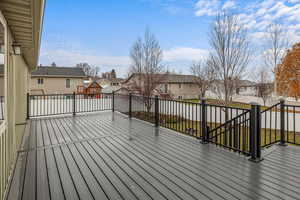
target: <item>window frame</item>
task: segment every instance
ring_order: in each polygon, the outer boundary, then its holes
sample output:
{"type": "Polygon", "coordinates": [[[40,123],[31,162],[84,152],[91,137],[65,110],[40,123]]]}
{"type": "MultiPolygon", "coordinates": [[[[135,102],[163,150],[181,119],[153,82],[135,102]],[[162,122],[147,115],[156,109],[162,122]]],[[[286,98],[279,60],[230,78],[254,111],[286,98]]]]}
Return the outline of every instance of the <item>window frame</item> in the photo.
{"type": "Polygon", "coordinates": [[[37,83],[38,81],[38,85],[43,85],[44,83],[44,79],[42,78],[38,78],[37,83]]]}
{"type": "Polygon", "coordinates": [[[67,78],[65,83],[66,83],[65,87],[69,89],[70,87],[71,89],[71,79],[67,78]]]}

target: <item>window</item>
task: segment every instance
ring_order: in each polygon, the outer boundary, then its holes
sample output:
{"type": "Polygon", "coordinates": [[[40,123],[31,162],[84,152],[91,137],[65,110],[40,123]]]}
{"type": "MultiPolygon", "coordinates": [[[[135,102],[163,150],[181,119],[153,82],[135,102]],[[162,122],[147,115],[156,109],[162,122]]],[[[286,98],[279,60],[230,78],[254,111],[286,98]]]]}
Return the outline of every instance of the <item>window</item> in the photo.
{"type": "Polygon", "coordinates": [[[182,100],[182,96],[178,96],[178,99],[181,100],[182,100]]]}
{"type": "Polygon", "coordinates": [[[44,84],[43,78],[38,78],[37,82],[38,80],[38,84],[44,84]]]}
{"type": "Polygon", "coordinates": [[[66,79],[66,88],[70,88],[70,79],[66,79]]]}
{"type": "Polygon", "coordinates": [[[165,93],[168,93],[168,84],[165,84],[165,93]]]}
{"type": "Polygon", "coordinates": [[[178,85],[180,90],[181,87],[181,84],[178,85]]]}

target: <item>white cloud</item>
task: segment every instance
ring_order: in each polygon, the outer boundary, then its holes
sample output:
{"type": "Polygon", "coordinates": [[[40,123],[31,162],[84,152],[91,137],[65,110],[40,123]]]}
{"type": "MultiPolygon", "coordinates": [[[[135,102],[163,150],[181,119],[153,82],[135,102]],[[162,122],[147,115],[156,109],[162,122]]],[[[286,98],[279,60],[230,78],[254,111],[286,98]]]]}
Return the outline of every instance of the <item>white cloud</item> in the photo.
{"type": "Polygon", "coordinates": [[[44,65],[48,65],[53,62],[54,62],[59,66],[70,66],[70,67],[74,66],[79,63],[84,62],[86,62],[92,65],[99,66],[101,71],[111,70],[113,68],[122,76],[126,75],[128,71],[128,66],[130,65],[130,61],[128,56],[111,56],[99,55],[92,53],[88,53],[85,51],[78,51],[62,49],[54,50],[50,50],[42,49],[40,57],[40,63],[44,65]]]}
{"type": "Polygon", "coordinates": [[[213,15],[217,14],[218,8],[220,7],[221,3],[219,0],[200,0],[195,4],[196,11],[195,15],[198,16],[205,16],[203,15],[213,16],[213,15]]]}
{"type": "Polygon", "coordinates": [[[168,62],[181,61],[195,61],[205,57],[208,55],[208,51],[204,49],[191,48],[187,47],[176,47],[178,48],[174,48],[164,51],[164,60],[168,62]]]}
{"type": "Polygon", "coordinates": [[[236,8],[236,12],[240,14],[239,15],[241,22],[244,23],[249,30],[254,39],[263,38],[263,34],[266,30],[269,25],[273,23],[280,23],[285,29],[286,33],[289,33],[290,39],[294,42],[299,42],[300,32],[300,0],[262,0],[252,1],[246,5],[244,1],[240,0],[241,4],[239,4],[237,0],[218,1],[214,0],[215,5],[211,7],[209,13],[204,11],[210,8],[205,7],[205,5],[209,5],[214,1],[200,0],[196,4],[196,9],[195,15],[200,16],[211,16],[215,14],[225,8],[236,8]]]}
{"type": "Polygon", "coordinates": [[[227,9],[231,9],[235,7],[235,1],[234,0],[230,0],[226,2],[225,2],[223,6],[222,5],[222,9],[227,10],[227,9]]]}
{"type": "Polygon", "coordinates": [[[234,0],[226,0],[222,2],[221,0],[198,0],[196,4],[195,5],[195,10],[196,8],[195,15],[198,16],[212,16],[216,15],[219,11],[224,10],[228,10],[232,9],[236,7],[236,1],[234,0]]]}
{"type": "Polygon", "coordinates": [[[296,3],[300,2],[300,0],[288,0],[289,3],[296,3]]]}

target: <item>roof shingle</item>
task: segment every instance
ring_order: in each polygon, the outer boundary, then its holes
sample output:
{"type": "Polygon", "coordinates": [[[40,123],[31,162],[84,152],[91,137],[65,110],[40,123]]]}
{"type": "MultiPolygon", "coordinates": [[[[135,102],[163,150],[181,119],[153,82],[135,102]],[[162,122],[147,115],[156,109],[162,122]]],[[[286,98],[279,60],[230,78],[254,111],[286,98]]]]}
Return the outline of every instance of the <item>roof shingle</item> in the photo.
{"type": "Polygon", "coordinates": [[[34,71],[30,74],[33,76],[43,76],[60,77],[86,77],[85,73],[84,72],[81,68],[73,67],[46,67],[42,66],[44,67],[38,67],[37,70],[34,71]]]}

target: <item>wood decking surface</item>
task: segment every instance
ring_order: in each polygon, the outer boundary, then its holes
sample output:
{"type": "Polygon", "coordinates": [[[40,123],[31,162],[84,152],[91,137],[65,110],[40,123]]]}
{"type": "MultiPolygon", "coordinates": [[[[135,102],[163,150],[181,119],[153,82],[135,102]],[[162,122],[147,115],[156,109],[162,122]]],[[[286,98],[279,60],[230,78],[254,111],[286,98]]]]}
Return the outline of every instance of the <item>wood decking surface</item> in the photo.
{"type": "Polygon", "coordinates": [[[126,199],[130,200],[165,199],[175,200],[202,199],[210,199],[214,200],[223,199],[300,199],[300,148],[273,146],[264,156],[264,161],[257,163],[252,163],[245,157],[210,144],[208,145],[201,144],[196,139],[184,136],[164,128],[156,129],[151,125],[134,119],[130,120],[120,114],[109,112],[102,112],[95,114],[61,117],[43,118],[30,120],[26,128],[28,133],[25,137],[19,155],[7,198],[11,200],[21,199],[28,200],[38,199],[42,200],[55,199],[81,200],[98,199],[126,199]]]}

